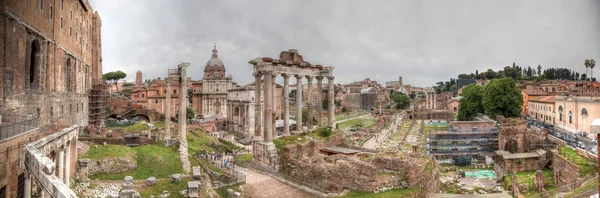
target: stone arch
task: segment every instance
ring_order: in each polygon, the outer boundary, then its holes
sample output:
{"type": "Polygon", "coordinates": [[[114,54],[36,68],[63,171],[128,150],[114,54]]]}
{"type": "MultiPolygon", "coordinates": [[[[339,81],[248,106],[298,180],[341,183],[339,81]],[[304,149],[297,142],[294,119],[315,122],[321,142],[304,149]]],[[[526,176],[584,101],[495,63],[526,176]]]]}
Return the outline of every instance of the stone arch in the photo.
{"type": "Polygon", "coordinates": [[[569,116],[569,124],[572,124],[572,113],[570,110],[568,114],[569,116]]]}
{"type": "Polygon", "coordinates": [[[149,115],[143,114],[136,114],[132,117],[136,117],[136,116],[143,120],[144,120],[149,123],[153,122],[152,121],[151,117],[149,115]]]}
{"type": "Polygon", "coordinates": [[[41,47],[39,41],[35,38],[31,43],[29,47],[29,53],[27,59],[29,60],[28,63],[26,70],[27,76],[26,87],[30,88],[31,89],[38,89],[39,87],[40,82],[41,78],[40,76],[41,56],[41,47]]]}
{"type": "Polygon", "coordinates": [[[73,80],[72,75],[74,70],[73,70],[75,62],[71,57],[68,57],[66,61],[66,66],[64,71],[65,85],[65,91],[69,91],[69,92],[73,91],[73,80]]]}
{"type": "Polygon", "coordinates": [[[582,108],[581,113],[582,116],[588,116],[588,112],[586,108],[582,108]]]}
{"type": "Polygon", "coordinates": [[[513,139],[508,140],[505,144],[504,149],[506,151],[508,151],[512,153],[518,153],[518,148],[519,146],[517,140],[513,139]]]}
{"type": "Polygon", "coordinates": [[[218,101],[214,103],[215,113],[216,114],[220,114],[221,106],[221,105],[220,101],[218,101]]]}

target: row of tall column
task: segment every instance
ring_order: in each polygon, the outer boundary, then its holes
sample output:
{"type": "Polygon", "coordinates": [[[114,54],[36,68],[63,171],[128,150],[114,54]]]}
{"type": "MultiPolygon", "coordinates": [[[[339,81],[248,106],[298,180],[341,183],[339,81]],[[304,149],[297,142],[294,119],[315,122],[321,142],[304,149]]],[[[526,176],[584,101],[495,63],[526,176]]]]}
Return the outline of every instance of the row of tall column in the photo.
{"type": "MultiPolygon", "coordinates": [[[[69,186],[70,181],[71,163],[72,155],[71,150],[74,141],[68,141],[67,144],[60,148],[58,154],[56,161],[56,169],[55,174],[65,185],[69,186]]],[[[29,170],[25,170],[24,193],[24,197],[31,197],[32,187],[32,176],[29,172],[29,170]]]]}
{"type": "MultiPolygon", "coordinates": [[[[275,126],[276,104],[276,90],[275,83],[277,75],[275,72],[258,72],[254,74],[255,78],[255,96],[256,100],[255,107],[255,131],[254,135],[255,140],[261,139],[265,142],[272,142],[273,138],[273,133],[276,132],[275,126]],[[264,90],[262,90],[261,82],[264,75],[264,90]],[[261,108],[263,113],[261,118],[261,108]],[[262,105],[260,99],[263,99],[262,105]],[[264,93],[264,97],[260,96],[264,93]]],[[[307,78],[307,99],[308,100],[307,107],[308,112],[306,124],[309,130],[313,128],[313,98],[312,94],[313,76],[293,75],[296,79],[296,100],[295,104],[296,110],[296,131],[303,131],[302,116],[302,110],[303,102],[302,98],[303,86],[302,82],[305,76],[307,78]]],[[[284,79],[283,94],[283,103],[284,135],[290,135],[289,116],[289,74],[281,74],[284,79]]],[[[334,76],[327,76],[328,80],[328,126],[335,129],[334,116],[335,107],[334,102],[334,76]]],[[[321,117],[322,113],[322,98],[320,93],[322,93],[322,76],[317,76],[318,93],[317,96],[317,110],[318,115],[317,123],[319,127],[323,126],[321,117]]]]}
{"type": "Polygon", "coordinates": [[[429,109],[435,109],[437,108],[436,101],[436,95],[434,91],[432,94],[427,93],[425,94],[426,100],[426,107],[424,108],[429,109]]]}

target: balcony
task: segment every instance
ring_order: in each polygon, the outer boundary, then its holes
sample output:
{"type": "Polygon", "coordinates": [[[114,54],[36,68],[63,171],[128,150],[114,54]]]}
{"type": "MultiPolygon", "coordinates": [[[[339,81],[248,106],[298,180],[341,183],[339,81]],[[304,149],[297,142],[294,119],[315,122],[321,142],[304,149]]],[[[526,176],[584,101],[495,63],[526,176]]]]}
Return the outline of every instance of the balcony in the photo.
{"type": "Polygon", "coordinates": [[[0,118],[0,142],[4,141],[35,129],[38,128],[38,118],[32,115],[24,116],[17,115],[3,114],[0,118]]]}

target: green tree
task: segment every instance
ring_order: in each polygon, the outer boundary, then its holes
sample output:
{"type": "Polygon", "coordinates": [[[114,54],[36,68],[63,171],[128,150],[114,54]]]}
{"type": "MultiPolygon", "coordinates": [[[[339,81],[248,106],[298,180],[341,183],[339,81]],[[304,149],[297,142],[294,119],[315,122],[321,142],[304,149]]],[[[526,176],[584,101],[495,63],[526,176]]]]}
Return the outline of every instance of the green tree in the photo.
{"type": "Polygon", "coordinates": [[[405,109],[409,107],[410,105],[410,100],[409,96],[400,92],[396,92],[390,97],[393,99],[396,104],[396,108],[399,109],[405,109]]]}
{"type": "Polygon", "coordinates": [[[486,78],[488,79],[492,79],[496,78],[496,72],[491,69],[488,69],[485,73],[486,78]]]}
{"type": "Polygon", "coordinates": [[[193,109],[191,107],[187,107],[186,110],[186,119],[193,119],[195,117],[195,113],[193,109]]]}
{"type": "Polygon", "coordinates": [[[483,105],[485,110],[485,114],[489,116],[494,119],[499,115],[506,117],[516,117],[520,116],[522,109],[523,102],[523,98],[520,89],[512,78],[502,78],[493,80],[487,85],[485,87],[483,99],[483,105]]]}
{"type": "Polygon", "coordinates": [[[119,80],[126,78],[127,74],[119,70],[117,71],[110,72],[103,74],[103,79],[114,85],[116,85],[115,86],[118,92],[118,87],[117,85],[119,80]]]}
{"type": "MultiPolygon", "coordinates": [[[[308,119],[308,110],[306,109],[302,109],[302,123],[307,123],[308,119]]],[[[317,116],[314,116],[316,114],[313,114],[313,125],[315,123],[317,123],[317,116]]]]}
{"type": "Polygon", "coordinates": [[[132,89],[130,88],[125,88],[122,90],[122,94],[129,98],[131,95],[131,93],[132,89]]]}
{"type": "Polygon", "coordinates": [[[463,121],[473,120],[478,113],[483,113],[484,110],[482,102],[484,94],[484,87],[475,84],[471,84],[463,88],[461,95],[463,97],[460,101],[458,112],[458,116],[457,119],[463,121]]]}
{"type": "Polygon", "coordinates": [[[513,79],[513,80],[517,80],[518,78],[518,71],[516,69],[509,66],[505,66],[507,67],[504,67],[503,74],[504,77],[509,77],[513,79]]]}

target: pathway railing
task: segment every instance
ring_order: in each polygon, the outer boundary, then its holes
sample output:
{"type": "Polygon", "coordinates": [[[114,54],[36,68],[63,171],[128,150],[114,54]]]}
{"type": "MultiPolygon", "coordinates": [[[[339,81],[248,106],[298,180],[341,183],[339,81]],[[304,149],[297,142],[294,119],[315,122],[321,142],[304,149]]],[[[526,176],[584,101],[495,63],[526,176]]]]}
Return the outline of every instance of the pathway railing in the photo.
{"type": "Polygon", "coordinates": [[[0,128],[0,141],[2,141],[19,135],[32,130],[38,128],[38,117],[28,116],[13,115],[7,114],[3,114],[0,118],[1,119],[0,128]]]}

